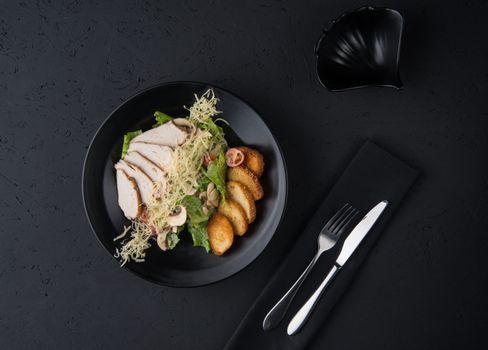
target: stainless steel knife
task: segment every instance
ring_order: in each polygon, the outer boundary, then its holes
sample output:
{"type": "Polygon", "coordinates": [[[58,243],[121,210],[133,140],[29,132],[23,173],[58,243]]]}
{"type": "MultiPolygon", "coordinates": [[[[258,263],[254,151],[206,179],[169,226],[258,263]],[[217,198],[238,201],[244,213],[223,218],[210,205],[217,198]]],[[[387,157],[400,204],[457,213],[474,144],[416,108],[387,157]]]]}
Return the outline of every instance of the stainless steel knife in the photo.
{"type": "Polygon", "coordinates": [[[301,329],[305,323],[319,300],[325,289],[330,283],[338,272],[351,256],[387,206],[389,201],[384,200],[371,209],[355,227],[348,236],[334,265],[326,277],[321,284],[313,294],[292,319],[287,328],[287,334],[292,335],[296,334],[301,329]]]}

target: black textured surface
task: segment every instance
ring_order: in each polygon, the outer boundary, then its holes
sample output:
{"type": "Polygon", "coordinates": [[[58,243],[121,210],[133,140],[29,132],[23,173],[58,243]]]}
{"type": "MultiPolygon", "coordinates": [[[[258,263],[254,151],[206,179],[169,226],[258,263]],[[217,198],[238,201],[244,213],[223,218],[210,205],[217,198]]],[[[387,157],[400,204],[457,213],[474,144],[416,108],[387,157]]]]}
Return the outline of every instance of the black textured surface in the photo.
{"type": "Polygon", "coordinates": [[[399,10],[406,20],[400,65],[404,90],[373,88],[340,93],[328,93],[316,79],[313,48],[325,23],[346,10],[366,5],[359,1],[262,1],[258,2],[174,1],[156,5],[141,1],[1,1],[0,6],[0,231],[2,239],[0,261],[0,349],[69,348],[118,349],[122,348],[221,349],[270,276],[297,234],[365,138],[372,138],[423,172],[422,177],[402,204],[321,333],[320,348],[347,349],[486,349],[488,274],[486,267],[488,208],[488,105],[486,101],[488,82],[486,27],[486,1],[390,1],[382,4],[399,10]],[[223,86],[246,99],[259,111],[283,147],[289,170],[290,189],[287,212],[280,230],[260,257],[244,271],[221,283],[197,289],[169,289],[148,283],[120,269],[92,235],[83,212],[80,187],[81,168],[86,148],[95,130],[113,108],[135,92],[159,82],[172,80],[201,80],[223,86]]]}

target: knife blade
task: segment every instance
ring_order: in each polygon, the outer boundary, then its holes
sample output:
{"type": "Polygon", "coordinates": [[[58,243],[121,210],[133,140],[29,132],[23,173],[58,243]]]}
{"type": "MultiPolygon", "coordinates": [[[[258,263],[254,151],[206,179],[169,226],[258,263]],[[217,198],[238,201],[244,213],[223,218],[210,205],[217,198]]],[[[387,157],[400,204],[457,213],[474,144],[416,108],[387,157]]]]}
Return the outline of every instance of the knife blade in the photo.
{"type": "Polygon", "coordinates": [[[287,328],[287,334],[292,335],[296,334],[301,329],[305,323],[319,300],[325,289],[330,283],[338,272],[351,256],[386,208],[388,204],[388,200],[383,200],[370,210],[353,229],[344,242],[343,246],[337,259],[334,265],[322,283],[292,319],[287,328]]]}
{"type": "Polygon", "coordinates": [[[384,200],[379,203],[367,213],[364,217],[355,227],[348,236],[344,242],[343,246],[339,255],[336,260],[336,264],[343,266],[353,253],[367,234],[371,228],[380,216],[388,204],[388,201],[384,200]]]}

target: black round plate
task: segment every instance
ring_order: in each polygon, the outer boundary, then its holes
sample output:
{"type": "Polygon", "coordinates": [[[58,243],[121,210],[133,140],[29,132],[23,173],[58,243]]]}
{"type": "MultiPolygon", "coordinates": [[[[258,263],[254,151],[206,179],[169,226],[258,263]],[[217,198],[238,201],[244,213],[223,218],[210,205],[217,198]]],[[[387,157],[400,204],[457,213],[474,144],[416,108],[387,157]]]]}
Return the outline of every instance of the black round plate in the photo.
{"type": "Polygon", "coordinates": [[[265,171],[261,179],[265,194],[264,198],[257,203],[257,219],[250,225],[249,230],[243,237],[236,237],[234,244],[227,253],[219,257],[205,252],[203,248],[193,247],[186,232],[182,232],[183,241],[173,251],[161,252],[155,243],[147,252],[145,263],[129,263],[125,265],[130,271],[148,280],[168,286],[183,287],[197,286],[212,283],[226,278],[240,271],[254,260],[264,249],[272,237],[278,226],[284,211],[287,193],[287,177],[284,159],[279,146],[269,129],[255,110],[236,96],[227,91],[207,84],[191,82],[176,82],[162,84],[148,89],[139,93],[128,100],[111,113],[96,133],[87,152],[82,175],[82,191],[86,213],[94,233],[109,253],[113,255],[117,246],[113,239],[122,232],[124,224],[128,224],[117,203],[116,183],[113,165],[119,159],[124,133],[138,129],[148,130],[154,123],[153,112],[159,110],[173,116],[186,116],[187,112],[182,106],[191,106],[194,101],[194,94],[200,95],[212,87],[219,99],[218,109],[223,111],[221,117],[228,121],[230,126],[225,128],[226,137],[230,145],[247,145],[255,148],[262,152],[266,161],[265,171]]]}

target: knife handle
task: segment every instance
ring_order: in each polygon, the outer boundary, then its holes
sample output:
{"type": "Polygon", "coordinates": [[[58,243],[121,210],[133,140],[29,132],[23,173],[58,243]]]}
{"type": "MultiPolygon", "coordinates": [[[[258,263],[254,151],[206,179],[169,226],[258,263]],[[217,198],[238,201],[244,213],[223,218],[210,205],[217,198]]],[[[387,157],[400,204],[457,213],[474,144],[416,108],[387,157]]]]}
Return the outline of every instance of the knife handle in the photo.
{"type": "Polygon", "coordinates": [[[312,295],[302,307],[296,314],[290,322],[287,328],[287,334],[292,335],[296,334],[303,326],[309,317],[315,306],[319,300],[325,289],[330,283],[333,279],[339,270],[340,270],[341,266],[336,263],[325,278],[320,285],[312,295]]]}
{"type": "Polygon", "coordinates": [[[310,262],[309,264],[300,276],[292,286],[286,293],[275,305],[268,313],[265,317],[263,321],[262,328],[266,331],[271,329],[275,327],[280,323],[289,307],[293,299],[301,285],[320,256],[321,252],[319,251],[310,262]]]}

